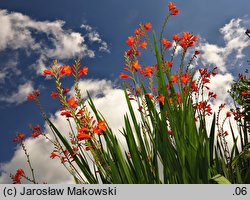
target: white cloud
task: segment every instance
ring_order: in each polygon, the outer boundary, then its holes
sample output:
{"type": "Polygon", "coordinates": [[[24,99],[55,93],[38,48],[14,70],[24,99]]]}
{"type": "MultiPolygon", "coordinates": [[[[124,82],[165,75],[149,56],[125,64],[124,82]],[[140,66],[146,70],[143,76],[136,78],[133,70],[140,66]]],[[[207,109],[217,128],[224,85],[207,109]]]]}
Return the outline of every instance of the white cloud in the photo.
{"type": "MultiPolygon", "coordinates": [[[[86,91],[89,91],[93,97],[96,106],[101,112],[117,135],[123,124],[123,115],[127,110],[126,104],[123,91],[121,89],[117,89],[112,86],[112,82],[105,80],[82,80],[79,85],[81,89],[83,97],[86,98],[86,91]]],[[[226,43],[225,47],[220,47],[217,45],[205,43],[203,49],[204,53],[202,56],[204,64],[214,64],[219,67],[221,72],[225,72],[219,74],[211,80],[211,84],[209,86],[213,92],[218,93],[217,101],[213,102],[212,107],[216,110],[220,104],[227,100],[229,96],[227,90],[232,82],[233,76],[227,70],[227,65],[226,61],[229,55],[226,50],[233,53],[234,49],[237,53],[236,58],[238,59],[242,58],[242,50],[238,51],[237,44],[233,43],[230,43],[232,35],[229,27],[236,28],[234,25],[226,26],[220,30],[225,36],[224,38],[226,43]],[[221,66],[217,65],[221,63],[221,66]]],[[[63,168],[58,160],[50,160],[49,155],[53,148],[41,139],[33,140],[26,140],[28,147],[34,156],[31,155],[32,161],[36,166],[34,167],[36,170],[41,181],[46,181],[49,183],[67,183],[72,182],[72,178],[63,168]]],[[[22,167],[27,170],[27,163],[25,163],[25,158],[23,153],[19,147],[14,156],[10,162],[3,164],[0,168],[3,172],[0,178],[0,183],[6,183],[10,181],[8,174],[10,173],[14,173],[17,168],[22,167]]],[[[68,131],[65,127],[65,121],[60,116],[58,111],[52,119],[55,125],[66,134],[68,131]]],[[[49,26],[59,30],[62,26],[61,23],[54,22],[55,23],[49,26]]],[[[52,31],[53,30],[49,28],[42,23],[38,23],[42,31],[47,28],[52,31]]],[[[81,26],[87,31],[93,31],[92,27],[85,25],[81,26]]],[[[80,40],[79,35],[73,36],[79,39],[75,44],[77,44],[80,40]]],[[[235,21],[231,21],[233,25],[241,22],[235,21]]],[[[247,42],[240,40],[244,46],[247,42]]],[[[94,39],[93,35],[92,40],[98,41],[98,39],[94,39]]],[[[48,134],[48,128],[44,131],[48,134]]],[[[67,46],[67,42],[62,43],[67,46]]],[[[63,55],[68,57],[68,54],[63,55]]],[[[237,31],[236,35],[240,33],[237,31]]],[[[228,125],[224,128],[227,129],[228,125]]]]}
{"type": "MultiPolygon", "coordinates": [[[[83,98],[85,98],[89,95],[87,95],[87,90],[91,95],[91,96],[95,98],[98,95],[106,93],[111,90],[113,89],[112,82],[108,80],[102,80],[84,79],[86,80],[81,80],[79,83],[79,88],[81,88],[81,94],[83,98]]],[[[74,91],[73,87],[70,92],[71,95],[73,95],[74,91]]]]}
{"type": "Polygon", "coordinates": [[[227,102],[228,100],[229,95],[228,91],[231,87],[231,85],[233,82],[234,77],[229,73],[225,73],[227,74],[218,74],[214,77],[211,78],[211,83],[209,85],[210,90],[217,94],[217,101],[227,102]]]}
{"type": "Polygon", "coordinates": [[[3,85],[6,81],[7,80],[11,80],[13,78],[13,74],[15,76],[20,76],[21,74],[21,70],[17,67],[19,60],[19,54],[17,53],[15,53],[8,57],[7,56],[7,61],[3,62],[0,63],[0,88],[2,83],[3,85]],[[9,58],[10,57],[12,58],[9,58]]]}
{"type": "MultiPolygon", "coordinates": [[[[59,160],[54,160],[50,159],[50,154],[53,150],[53,146],[43,138],[38,138],[36,139],[26,139],[24,142],[30,156],[32,166],[34,169],[35,177],[37,182],[41,183],[45,182],[50,183],[73,183],[72,177],[68,173],[68,172],[61,164],[59,160]]],[[[31,177],[30,170],[28,166],[27,160],[21,147],[18,147],[13,156],[11,160],[7,163],[3,163],[0,165],[0,169],[2,173],[0,177],[0,183],[13,183],[9,176],[10,173],[14,175],[17,169],[22,168],[27,176],[31,177]]],[[[29,183],[28,181],[24,181],[24,183],[29,183]]]]}
{"type": "Polygon", "coordinates": [[[201,50],[204,51],[204,52],[201,57],[204,61],[204,63],[212,64],[216,66],[219,66],[219,68],[223,73],[226,70],[225,65],[225,58],[223,57],[223,53],[225,52],[224,48],[218,47],[218,46],[213,44],[205,43],[206,44],[202,44],[201,50]]]}
{"type": "MultiPolygon", "coordinates": [[[[68,59],[78,57],[82,58],[85,57],[91,57],[91,58],[95,56],[95,51],[88,47],[85,41],[85,36],[78,32],[74,32],[71,30],[67,30],[63,28],[65,22],[60,20],[52,21],[36,21],[27,16],[20,13],[14,12],[10,13],[6,10],[0,10],[0,21],[1,25],[6,28],[0,30],[0,50],[2,51],[8,48],[14,50],[23,49],[30,53],[37,53],[39,56],[38,63],[42,65],[41,61],[46,64],[47,59],[68,59]],[[39,36],[46,36],[45,38],[39,39],[39,36]]],[[[88,34],[90,35],[89,37],[94,35],[96,37],[90,37],[96,42],[100,44],[101,49],[105,43],[100,37],[99,33],[91,30],[88,34]]],[[[37,65],[38,71],[41,69],[37,65]]]]}
{"type": "Polygon", "coordinates": [[[34,90],[32,82],[27,82],[27,83],[20,85],[19,86],[17,90],[17,91],[12,94],[8,96],[2,96],[0,97],[0,101],[3,101],[9,103],[17,104],[17,105],[22,103],[27,100],[27,95],[28,95],[34,90]]]}
{"type": "Polygon", "coordinates": [[[243,54],[243,50],[244,50],[248,47],[250,43],[249,39],[245,34],[246,27],[244,27],[244,20],[237,18],[239,19],[233,19],[227,24],[219,30],[223,37],[225,43],[225,47],[214,44],[211,44],[205,41],[201,42],[200,46],[199,47],[203,52],[202,56],[201,54],[202,61],[204,65],[209,64],[211,64],[218,67],[218,68],[221,72],[225,72],[229,70],[229,68],[236,64],[236,62],[246,56],[243,54]]]}
{"type": "Polygon", "coordinates": [[[126,102],[124,92],[123,90],[114,88],[111,81],[105,80],[82,80],[79,84],[79,88],[81,88],[83,98],[84,96],[84,99],[87,95],[86,91],[88,91],[93,99],[94,103],[98,110],[100,110],[102,114],[107,121],[116,133],[118,133],[120,129],[121,130],[123,123],[123,118],[124,114],[128,111],[126,102]]]}
{"type": "MultiPolygon", "coordinates": [[[[93,96],[93,100],[96,106],[104,116],[112,129],[117,135],[122,144],[124,141],[119,132],[123,125],[123,114],[127,111],[127,107],[125,99],[123,90],[119,89],[113,87],[111,81],[103,80],[82,80],[79,84],[83,97],[86,97],[86,90],[91,92],[93,96]]],[[[58,159],[53,160],[49,158],[50,153],[53,149],[53,146],[42,138],[36,139],[29,139],[25,140],[25,143],[29,152],[31,156],[31,160],[34,166],[36,176],[39,182],[58,183],[74,183],[72,177],[63,167],[58,159]]],[[[23,152],[20,147],[16,150],[12,159],[7,163],[0,165],[0,171],[2,171],[0,178],[0,183],[11,183],[9,176],[10,173],[15,173],[17,168],[23,168],[28,174],[29,169],[23,152]]],[[[69,132],[69,128],[66,119],[60,115],[60,111],[57,111],[51,118],[52,121],[61,132],[66,136],[69,132]]],[[[46,124],[44,132],[52,137],[51,131],[50,131],[48,126],[46,124]]]]}
{"type": "MultiPolygon", "coordinates": [[[[88,57],[93,58],[97,52],[93,49],[97,48],[101,52],[110,53],[107,43],[101,39],[100,34],[89,25],[84,28],[87,32],[85,35],[80,32],[75,32],[72,30],[64,28],[65,22],[61,20],[49,21],[37,21],[21,13],[15,12],[10,12],[0,9],[0,23],[3,28],[0,29],[0,52],[7,50],[12,52],[7,54],[14,56],[6,59],[8,59],[5,64],[1,63],[4,66],[0,68],[0,83],[5,83],[5,80],[8,79],[19,76],[19,80],[21,79],[26,80],[25,74],[22,71],[18,57],[19,57],[19,49],[25,52],[27,57],[32,57],[37,59],[30,64],[29,69],[34,70],[39,74],[41,74],[43,70],[51,64],[52,59],[66,60],[71,59],[88,57]],[[92,48],[92,43],[96,43],[96,47],[92,48]]],[[[2,97],[1,100],[7,100],[7,97],[2,97]]],[[[6,101],[10,102],[11,100],[6,101]]]]}
{"type": "MultiPolygon", "coordinates": [[[[245,56],[243,51],[247,49],[250,44],[249,38],[245,34],[246,27],[249,22],[245,20],[237,18],[239,19],[233,19],[228,23],[223,26],[219,31],[223,38],[225,46],[214,44],[212,44],[203,39],[198,48],[202,51],[201,57],[201,61],[204,66],[212,65],[218,67],[218,74],[214,77],[212,77],[211,82],[209,86],[212,91],[217,94],[217,98],[212,102],[211,106],[215,112],[217,111],[219,106],[224,103],[226,103],[226,106],[224,110],[222,110],[221,117],[221,121],[225,116],[227,111],[231,108],[233,108],[233,100],[228,92],[228,91],[233,83],[234,77],[231,71],[236,69],[240,69],[239,63],[243,60],[245,56]]],[[[225,130],[230,130],[229,124],[227,122],[225,125],[225,130]]],[[[235,125],[234,127],[235,132],[237,132],[235,125]]],[[[212,119],[208,121],[210,125],[212,119]]],[[[230,139],[230,143],[232,142],[230,139]]]]}
{"type": "Polygon", "coordinates": [[[82,28],[86,30],[87,32],[87,34],[85,35],[88,39],[91,42],[100,44],[99,51],[103,52],[110,53],[110,50],[107,43],[101,39],[101,37],[99,33],[90,26],[86,24],[82,24],[81,27],[82,28]]]}

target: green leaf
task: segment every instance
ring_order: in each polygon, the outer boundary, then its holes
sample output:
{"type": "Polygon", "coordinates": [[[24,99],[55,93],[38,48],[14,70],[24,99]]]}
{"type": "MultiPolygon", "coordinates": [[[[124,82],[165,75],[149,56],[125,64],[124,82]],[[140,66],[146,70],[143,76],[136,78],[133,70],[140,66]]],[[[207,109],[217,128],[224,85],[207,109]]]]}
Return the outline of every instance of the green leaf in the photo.
{"type": "MultiPolygon", "coordinates": [[[[96,180],[95,176],[92,174],[90,169],[88,163],[84,161],[84,159],[79,160],[78,156],[74,157],[76,163],[85,176],[89,182],[94,184],[98,183],[98,180],[96,180]]],[[[65,137],[62,136],[62,135],[54,125],[47,117],[46,120],[49,125],[53,130],[65,147],[69,152],[72,156],[74,153],[74,152],[70,145],[65,137]]]]}
{"type": "Polygon", "coordinates": [[[216,182],[218,184],[231,184],[231,182],[223,176],[220,174],[215,175],[213,178],[212,176],[212,180],[216,182]]]}

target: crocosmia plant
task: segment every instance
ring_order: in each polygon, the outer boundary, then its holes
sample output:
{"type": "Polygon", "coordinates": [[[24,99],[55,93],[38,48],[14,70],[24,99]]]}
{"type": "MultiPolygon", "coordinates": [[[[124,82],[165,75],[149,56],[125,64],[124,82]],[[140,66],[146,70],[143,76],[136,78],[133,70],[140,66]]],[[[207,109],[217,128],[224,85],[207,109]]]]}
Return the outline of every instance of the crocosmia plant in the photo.
{"type": "MultiPolygon", "coordinates": [[[[82,65],[78,58],[73,64],[59,65],[58,61],[54,61],[52,66],[43,71],[44,75],[55,80],[55,88],[51,90],[51,98],[60,100],[60,114],[67,119],[70,130],[67,135],[53,124],[43,109],[39,99],[40,91],[35,91],[28,96],[28,100],[35,102],[43,117],[50,128],[53,138],[43,134],[40,125],[30,127],[32,131],[31,138],[42,137],[52,143],[54,148],[50,155],[51,159],[62,164],[74,178],[75,183],[88,183],[92,184],[101,183],[108,184],[115,183],[158,184],[162,183],[166,184],[237,183],[250,183],[249,104],[250,91],[249,86],[249,78],[242,74],[232,87],[231,94],[238,107],[228,111],[225,116],[220,116],[225,104],[221,104],[217,111],[212,109],[211,103],[217,96],[209,87],[211,78],[217,75],[217,68],[197,68],[195,61],[201,52],[195,47],[199,39],[194,33],[186,32],[176,33],[170,37],[165,28],[169,20],[179,16],[180,10],[172,1],[168,5],[168,11],[161,30],[156,35],[150,22],[140,23],[133,33],[126,39],[127,48],[124,54],[124,63],[125,67],[121,69],[120,78],[123,83],[124,94],[129,112],[124,115],[124,124],[119,136],[124,138],[126,144],[120,144],[117,133],[115,134],[102,115],[97,109],[89,94],[87,99],[83,99],[79,87],[79,81],[89,72],[88,67],[82,65]],[[62,81],[63,77],[74,79],[74,93],[69,93],[69,89],[64,87],[62,81]],[[143,55],[146,51],[151,51],[154,63],[148,64],[143,61],[143,55]],[[226,122],[235,123],[238,127],[238,132],[223,129],[226,122]],[[229,140],[233,141],[233,145],[228,145],[229,140]],[[208,126],[207,119],[212,122],[208,126]]],[[[19,143],[23,149],[28,161],[32,176],[28,177],[23,169],[17,169],[16,173],[11,175],[14,183],[21,183],[23,178],[33,183],[37,183],[29,152],[25,145],[25,135],[18,132],[13,142],[19,143]]]]}

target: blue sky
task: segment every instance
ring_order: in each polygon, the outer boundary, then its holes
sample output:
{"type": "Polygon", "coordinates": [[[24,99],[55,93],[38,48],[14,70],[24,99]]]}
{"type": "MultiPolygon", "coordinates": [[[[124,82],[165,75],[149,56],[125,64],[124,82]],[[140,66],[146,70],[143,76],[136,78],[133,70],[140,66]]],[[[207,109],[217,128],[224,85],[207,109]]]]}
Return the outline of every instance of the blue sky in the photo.
{"type": "MultiPolygon", "coordinates": [[[[82,57],[82,64],[89,66],[89,73],[86,80],[97,80],[105,82],[84,82],[90,85],[105,85],[106,91],[111,92],[113,85],[119,85],[119,74],[123,67],[123,54],[127,47],[125,42],[128,36],[133,34],[134,30],[140,22],[151,22],[158,34],[170,1],[162,0],[128,0],[124,1],[114,0],[99,1],[95,0],[77,0],[71,1],[63,0],[23,1],[15,0],[1,1],[0,3],[0,21],[1,25],[0,36],[0,131],[1,138],[0,143],[0,163],[8,163],[17,152],[16,145],[11,141],[17,131],[30,135],[29,124],[44,124],[39,112],[33,103],[25,101],[25,94],[34,89],[39,89],[42,93],[41,100],[46,111],[53,115],[59,108],[58,102],[53,101],[49,95],[53,87],[53,81],[47,80],[40,74],[44,67],[49,67],[55,57],[61,61],[70,64],[77,57],[82,57]]],[[[200,36],[200,50],[204,52],[199,64],[212,65],[220,64],[221,82],[213,87],[221,92],[218,88],[228,85],[238,73],[243,71],[247,65],[246,61],[249,57],[249,44],[244,35],[243,29],[250,26],[250,1],[244,0],[223,0],[217,1],[193,0],[185,1],[178,0],[174,2],[181,11],[181,14],[171,19],[167,28],[166,37],[170,37],[172,34],[188,31],[200,36]]],[[[146,61],[153,62],[152,57],[148,57],[146,61]]],[[[68,85],[73,82],[66,82],[68,85]]]]}

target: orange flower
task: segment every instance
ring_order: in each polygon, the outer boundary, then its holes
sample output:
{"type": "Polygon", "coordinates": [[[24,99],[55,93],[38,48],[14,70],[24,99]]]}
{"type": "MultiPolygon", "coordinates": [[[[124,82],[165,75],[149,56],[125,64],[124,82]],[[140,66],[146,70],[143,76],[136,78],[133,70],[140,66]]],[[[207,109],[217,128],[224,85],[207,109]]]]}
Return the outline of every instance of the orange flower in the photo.
{"type": "Polygon", "coordinates": [[[143,43],[139,44],[139,47],[141,47],[145,49],[147,48],[147,42],[143,41],[145,42],[141,42],[143,43]]]}
{"type": "Polygon", "coordinates": [[[228,136],[229,135],[228,131],[225,131],[224,134],[224,136],[228,136]]]}
{"type": "Polygon", "coordinates": [[[173,134],[172,130],[168,130],[168,134],[170,135],[174,135],[173,134]]]}
{"type": "Polygon", "coordinates": [[[142,92],[141,88],[139,87],[137,87],[136,90],[136,94],[141,94],[142,92]]]}
{"type": "Polygon", "coordinates": [[[180,12],[180,10],[176,9],[177,10],[173,10],[170,14],[170,15],[174,16],[179,14],[180,12]]]}
{"type": "Polygon", "coordinates": [[[21,133],[19,133],[18,136],[19,139],[22,140],[25,138],[25,135],[21,133]]]}
{"type": "Polygon", "coordinates": [[[192,91],[197,92],[198,92],[198,87],[196,83],[196,80],[193,80],[191,86],[192,91]]]}
{"type": "Polygon", "coordinates": [[[121,79],[124,78],[132,78],[132,77],[124,73],[120,73],[120,77],[121,79]]]}
{"type": "Polygon", "coordinates": [[[23,170],[24,169],[18,169],[16,172],[17,175],[22,176],[25,174],[23,170]]]}
{"type": "Polygon", "coordinates": [[[179,37],[177,34],[174,34],[172,37],[173,40],[176,41],[180,38],[179,37]]]}
{"type": "Polygon", "coordinates": [[[13,139],[13,142],[20,142],[20,141],[24,140],[25,136],[24,134],[20,133],[16,134],[18,135],[13,139]]]}
{"type": "Polygon", "coordinates": [[[45,69],[43,72],[44,75],[52,75],[53,76],[54,75],[52,71],[45,69]]]}
{"type": "Polygon", "coordinates": [[[168,5],[169,9],[169,11],[175,10],[176,8],[176,7],[171,1],[168,5]]]}
{"type": "Polygon", "coordinates": [[[195,55],[199,55],[200,53],[200,51],[195,51],[195,55]]]}
{"type": "Polygon", "coordinates": [[[69,88],[65,88],[64,90],[63,88],[63,94],[67,94],[70,90],[69,88]]]}
{"type": "MultiPolygon", "coordinates": [[[[135,35],[142,35],[142,30],[139,28],[138,27],[135,31],[135,35]]],[[[129,44],[129,46],[130,46],[130,45],[129,44]]],[[[132,45],[131,44],[131,46],[132,46],[132,45]]]]}
{"type": "Polygon", "coordinates": [[[173,63],[172,61],[168,61],[167,64],[168,67],[170,67],[174,64],[173,63]]]}
{"type": "Polygon", "coordinates": [[[147,96],[151,99],[155,98],[154,97],[154,95],[149,93],[146,93],[145,96],[147,96]]]}
{"type": "Polygon", "coordinates": [[[188,40],[190,40],[192,36],[193,35],[187,32],[183,32],[183,39],[188,40]]]}
{"type": "Polygon", "coordinates": [[[77,105],[77,101],[74,97],[70,97],[72,98],[69,98],[67,102],[70,107],[76,107],[77,105]]]}
{"type": "Polygon", "coordinates": [[[172,83],[177,84],[177,83],[179,76],[175,74],[171,76],[171,79],[172,83]]]}
{"type": "Polygon", "coordinates": [[[225,104],[221,104],[219,107],[219,109],[223,109],[225,106],[225,104]]]}
{"type": "Polygon", "coordinates": [[[102,131],[106,131],[106,129],[107,129],[105,121],[101,121],[99,122],[98,123],[98,129],[99,127],[102,131]]]}
{"type": "Polygon", "coordinates": [[[162,38],[161,42],[164,46],[166,50],[167,49],[171,47],[172,46],[171,41],[170,43],[167,39],[163,38],[162,38]]]}
{"type": "Polygon", "coordinates": [[[146,23],[145,25],[144,23],[144,28],[147,30],[151,29],[152,27],[151,23],[146,23]]]}
{"type": "Polygon", "coordinates": [[[84,66],[80,71],[79,69],[78,77],[81,77],[83,75],[87,75],[88,71],[88,67],[84,66]]]}
{"type": "Polygon", "coordinates": [[[206,69],[199,69],[199,72],[201,76],[206,75],[208,71],[208,68],[204,68],[206,69]]]}
{"type": "Polygon", "coordinates": [[[187,84],[189,80],[189,74],[186,73],[182,75],[181,79],[182,83],[187,84]]]}
{"type": "Polygon", "coordinates": [[[160,96],[156,98],[156,101],[160,102],[163,106],[164,104],[164,100],[165,98],[161,93],[160,96]]]}
{"type": "Polygon", "coordinates": [[[226,115],[226,117],[231,117],[231,112],[227,112],[226,115]]]}
{"type": "Polygon", "coordinates": [[[57,154],[53,151],[52,150],[50,157],[52,159],[53,159],[59,155],[57,154]]]}
{"type": "Polygon", "coordinates": [[[132,61],[132,64],[133,70],[137,70],[141,68],[141,67],[137,59],[136,61],[132,61]]]}
{"type": "Polygon", "coordinates": [[[97,125],[98,126],[93,127],[93,131],[94,133],[99,135],[103,132],[105,132],[107,128],[105,122],[106,121],[99,121],[97,125]]]}
{"type": "Polygon", "coordinates": [[[92,139],[92,136],[82,132],[81,132],[76,136],[78,140],[92,139]]]}
{"type": "Polygon", "coordinates": [[[80,128],[78,130],[80,133],[84,133],[89,132],[89,129],[84,127],[80,128]]]}
{"type": "Polygon", "coordinates": [[[64,65],[61,71],[60,76],[65,75],[63,74],[71,75],[72,74],[72,70],[70,66],[66,65],[65,67],[64,65]]]}
{"type": "Polygon", "coordinates": [[[173,102],[172,98],[169,99],[170,104],[174,103],[173,102]]]}
{"type": "Polygon", "coordinates": [[[27,96],[27,100],[32,101],[36,98],[35,97],[33,94],[30,94],[27,96]]]}
{"type": "Polygon", "coordinates": [[[69,118],[70,117],[72,117],[71,113],[69,112],[71,111],[64,111],[60,113],[61,116],[65,116],[69,118]]]}
{"type": "Polygon", "coordinates": [[[128,49],[130,50],[127,50],[127,55],[130,56],[133,54],[133,50],[132,49],[128,49]]]}
{"type": "Polygon", "coordinates": [[[131,36],[129,36],[126,42],[128,46],[132,46],[135,42],[135,37],[131,36]]]}
{"type": "Polygon", "coordinates": [[[250,93],[246,91],[243,91],[242,90],[241,95],[245,97],[246,96],[250,93]]]}
{"type": "Polygon", "coordinates": [[[141,52],[140,51],[136,51],[136,56],[141,56],[141,52]]]}
{"type": "Polygon", "coordinates": [[[13,181],[13,184],[20,184],[21,183],[21,179],[25,174],[23,170],[24,169],[19,169],[15,172],[17,173],[12,177],[13,181]]]}
{"type": "Polygon", "coordinates": [[[147,77],[153,74],[154,72],[153,67],[151,66],[147,66],[149,67],[145,67],[145,69],[140,71],[140,72],[142,75],[147,77]]]}
{"type": "Polygon", "coordinates": [[[181,40],[181,42],[179,43],[182,48],[185,49],[187,47],[187,43],[186,40],[181,40]]]}
{"type": "Polygon", "coordinates": [[[41,135],[40,134],[39,132],[33,132],[31,135],[32,138],[36,138],[41,135]]]}
{"type": "Polygon", "coordinates": [[[50,96],[54,99],[56,99],[57,98],[59,94],[56,92],[52,91],[52,92],[50,96]]]}
{"type": "Polygon", "coordinates": [[[198,36],[193,36],[192,39],[193,42],[197,42],[198,40],[198,36]]]}
{"type": "Polygon", "coordinates": [[[185,48],[194,46],[195,42],[199,41],[198,40],[198,36],[195,36],[187,32],[183,32],[183,35],[180,42],[180,46],[185,49],[185,48]]]}
{"type": "Polygon", "coordinates": [[[243,74],[239,74],[239,78],[241,79],[245,79],[247,77],[243,74]]]}

